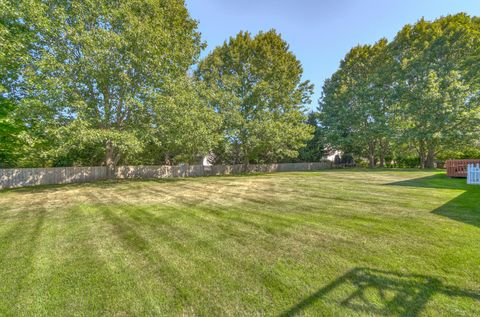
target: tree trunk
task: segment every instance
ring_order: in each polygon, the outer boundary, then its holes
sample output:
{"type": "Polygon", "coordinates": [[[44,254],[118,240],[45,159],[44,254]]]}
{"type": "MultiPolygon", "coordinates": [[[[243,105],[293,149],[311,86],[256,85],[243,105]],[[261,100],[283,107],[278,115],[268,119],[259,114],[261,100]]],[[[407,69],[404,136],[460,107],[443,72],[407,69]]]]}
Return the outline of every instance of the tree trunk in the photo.
{"type": "Polygon", "coordinates": [[[375,168],[375,143],[371,142],[373,143],[369,143],[369,167],[371,168],[375,168]]]}
{"type": "Polygon", "coordinates": [[[106,143],[106,157],[105,161],[106,167],[106,175],[108,179],[112,179],[114,178],[115,166],[116,165],[115,158],[114,148],[112,143],[109,139],[106,143]]]}
{"type": "Polygon", "coordinates": [[[426,166],[426,158],[425,149],[425,145],[423,140],[422,139],[419,143],[419,147],[418,151],[420,159],[420,166],[423,170],[426,166]]]}
{"type": "Polygon", "coordinates": [[[385,158],[386,146],[384,141],[380,141],[380,166],[381,168],[385,167],[385,158]]]}
{"type": "Polygon", "coordinates": [[[430,145],[428,148],[428,149],[425,162],[425,168],[434,168],[435,155],[435,151],[433,145],[430,145]]]}
{"type": "Polygon", "coordinates": [[[243,172],[247,173],[248,172],[248,168],[249,162],[248,155],[245,154],[245,155],[243,159],[243,172]]]}

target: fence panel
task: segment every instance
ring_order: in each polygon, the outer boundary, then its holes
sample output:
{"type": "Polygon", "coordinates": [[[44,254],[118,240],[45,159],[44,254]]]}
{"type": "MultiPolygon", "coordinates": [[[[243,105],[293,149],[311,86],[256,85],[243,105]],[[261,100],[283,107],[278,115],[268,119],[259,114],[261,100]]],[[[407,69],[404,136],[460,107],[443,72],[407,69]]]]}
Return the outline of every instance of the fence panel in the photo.
{"type": "MultiPolygon", "coordinates": [[[[331,168],[333,163],[327,162],[316,162],[314,163],[288,163],[272,164],[244,165],[240,164],[236,165],[219,165],[209,166],[184,164],[176,166],[121,166],[117,167],[114,174],[114,178],[119,180],[130,179],[156,179],[182,177],[193,177],[223,175],[227,175],[243,173],[263,173],[278,172],[301,171],[307,171],[331,168]]],[[[94,167],[68,167],[46,168],[2,169],[0,169],[0,189],[42,185],[81,183],[107,179],[107,169],[104,165],[94,167]]]]}
{"type": "Polygon", "coordinates": [[[480,164],[468,164],[467,171],[467,184],[473,184],[480,185],[480,164]]]}
{"type": "Polygon", "coordinates": [[[105,167],[60,167],[58,168],[35,168],[13,169],[0,169],[0,189],[44,185],[79,183],[101,180],[106,178],[106,172],[105,167]]]}

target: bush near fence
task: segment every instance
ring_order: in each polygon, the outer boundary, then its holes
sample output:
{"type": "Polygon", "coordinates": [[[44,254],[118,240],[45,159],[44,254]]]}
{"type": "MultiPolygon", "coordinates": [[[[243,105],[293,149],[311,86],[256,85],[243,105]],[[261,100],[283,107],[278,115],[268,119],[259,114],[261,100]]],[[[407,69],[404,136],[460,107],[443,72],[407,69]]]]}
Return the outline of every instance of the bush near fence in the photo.
{"type": "MultiPolygon", "coordinates": [[[[215,165],[211,166],[195,165],[161,166],[120,166],[116,168],[113,174],[113,179],[123,180],[130,179],[154,179],[188,177],[194,177],[237,174],[242,173],[263,173],[297,171],[307,171],[333,168],[332,163],[328,161],[323,162],[305,163],[288,163],[253,165],[215,165]]],[[[97,167],[77,167],[43,168],[5,169],[0,169],[0,189],[44,185],[79,183],[98,181],[107,179],[107,167],[103,166],[97,167]]]]}

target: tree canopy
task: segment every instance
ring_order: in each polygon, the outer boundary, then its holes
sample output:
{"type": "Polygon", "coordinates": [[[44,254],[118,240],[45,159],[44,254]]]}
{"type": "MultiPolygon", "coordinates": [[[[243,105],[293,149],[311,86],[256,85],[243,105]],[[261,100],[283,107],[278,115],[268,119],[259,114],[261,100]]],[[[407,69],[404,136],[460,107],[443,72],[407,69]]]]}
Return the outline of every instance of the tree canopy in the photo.
{"type": "MultiPolygon", "coordinates": [[[[115,165],[121,160],[127,161],[132,160],[145,150],[145,144],[154,144],[163,149],[163,156],[171,147],[172,139],[180,139],[186,127],[200,131],[210,124],[207,105],[198,100],[194,81],[187,74],[190,67],[197,61],[202,45],[196,22],[191,18],[182,1],[174,0],[80,1],[38,1],[22,0],[9,3],[14,14],[5,21],[8,30],[13,30],[12,24],[31,31],[30,47],[26,61],[17,73],[21,80],[12,90],[11,95],[17,97],[21,87],[19,103],[15,112],[29,128],[29,145],[45,143],[45,150],[54,161],[67,157],[71,160],[79,159],[83,163],[84,156],[89,156],[99,163],[104,156],[106,165],[115,165]],[[195,124],[187,121],[190,116],[195,124]]],[[[208,133],[190,135],[184,152],[200,154],[208,150],[205,146],[211,138],[208,133]]],[[[17,37],[13,37],[8,43],[16,43],[17,37]]]]}
{"type": "Polygon", "coordinates": [[[303,70],[300,62],[290,50],[288,45],[276,31],[272,30],[268,32],[262,32],[254,37],[249,32],[242,32],[211,52],[205,59],[200,62],[196,74],[197,78],[205,83],[213,93],[208,103],[222,116],[222,132],[224,140],[215,150],[215,154],[219,161],[232,163],[271,162],[298,156],[298,152],[312,136],[312,127],[306,124],[304,105],[309,102],[314,86],[307,81],[302,81],[303,70]]]}
{"type": "Polygon", "coordinates": [[[404,26],[392,40],[381,39],[374,44],[354,46],[341,62],[339,68],[324,84],[318,112],[307,113],[314,87],[303,75],[302,65],[280,34],[273,30],[256,34],[240,32],[200,60],[200,52],[205,46],[197,29],[197,21],[191,18],[183,0],[103,0],[93,1],[49,0],[5,0],[0,2],[0,166],[37,166],[108,165],[110,173],[117,164],[170,164],[196,162],[200,156],[211,155],[217,163],[241,164],[292,161],[319,161],[331,149],[340,150],[375,167],[394,163],[433,168],[436,158],[463,157],[479,153],[480,121],[480,19],[463,14],[451,15],[432,21],[421,19],[414,24],[404,26]]]}
{"type": "Polygon", "coordinates": [[[392,57],[398,62],[395,81],[398,85],[399,102],[396,111],[398,115],[398,123],[403,139],[410,143],[416,148],[423,167],[433,167],[434,158],[440,151],[453,148],[467,142],[471,142],[473,133],[478,132],[479,115],[478,91],[474,88],[473,83],[467,76],[469,70],[465,66],[468,59],[474,52],[473,50],[480,44],[479,21],[464,14],[448,16],[429,23],[422,19],[415,24],[405,26],[397,35],[392,44],[392,57]]]}
{"type": "Polygon", "coordinates": [[[345,151],[352,152],[358,156],[368,158],[372,167],[376,165],[377,157],[382,167],[386,155],[408,156],[411,150],[419,159],[419,166],[428,168],[433,167],[435,158],[444,151],[453,151],[469,144],[473,145],[479,136],[479,118],[480,109],[477,77],[472,74],[471,61],[477,56],[480,38],[479,19],[462,14],[440,18],[432,22],[422,19],[413,25],[406,25],[389,44],[385,39],[372,46],[366,45],[353,48],[342,62],[340,68],[325,84],[320,107],[321,124],[325,127],[329,142],[345,151]]]}
{"type": "Polygon", "coordinates": [[[369,158],[370,166],[374,166],[377,152],[381,152],[382,164],[389,139],[388,127],[390,122],[387,110],[390,104],[388,86],[385,81],[385,74],[387,66],[387,41],[383,39],[374,45],[368,45],[358,46],[352,49],[341,63],[340,68],[324,85],[323,96],[320,106],[322,124],[331,143],[347,152],[354,152],[369,158]]]}

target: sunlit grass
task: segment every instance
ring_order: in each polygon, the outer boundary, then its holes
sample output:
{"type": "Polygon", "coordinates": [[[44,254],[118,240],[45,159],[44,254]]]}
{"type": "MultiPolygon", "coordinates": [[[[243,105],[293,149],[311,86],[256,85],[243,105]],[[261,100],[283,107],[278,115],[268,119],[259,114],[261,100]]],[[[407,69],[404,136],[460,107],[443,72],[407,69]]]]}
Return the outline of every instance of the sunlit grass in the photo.
{"type": "Polygon", "coordinates": [[[0,315],[64,316],[107,315],[125,316],[138,315],[210,316],[219,315],[251,316],[310,315],[314,316],[373,315],[480,316],[480,187],[465,185],[465,180],[449,179],[439,172],[340,170],[305,173],[285,173],[251,176],[202,178],[162,181],[104,183],[23,189],[0,192],[0,315]]]}

